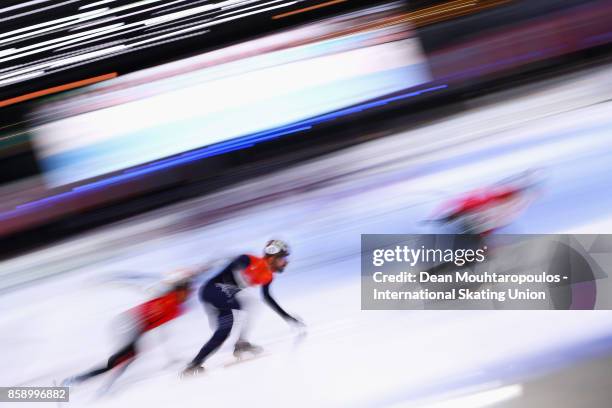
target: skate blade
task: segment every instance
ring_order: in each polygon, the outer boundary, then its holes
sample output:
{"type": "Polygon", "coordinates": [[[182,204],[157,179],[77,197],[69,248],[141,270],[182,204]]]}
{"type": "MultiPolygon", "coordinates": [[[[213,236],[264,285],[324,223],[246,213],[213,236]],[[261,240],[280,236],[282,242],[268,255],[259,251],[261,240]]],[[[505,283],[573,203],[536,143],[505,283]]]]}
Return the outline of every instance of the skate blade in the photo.
{"type": "Polygon", "coordinates": [[[179,378],[182,380],[187,380],[204,376],[206,374],[206,370],[202,370],[202,371],[191,373],[182,372],[179,374],[179,378]]]}
{"type": "Polygon", "coordinates": [[[256,356],[262,354],[265,350],[262,348],[258,349],[257,349],[245,351],[235,351],[233,352],[233,356],[237,359],[250,358],[248,357],[256,356]]]}
{"type": "Polygon", "coordinates": [[[234,360],[224,364],[224,367],[227,368],[238,365],[239,364],[262,358],[271,355],[271,353],[266,353],[262,351],[262,352],[248,356],[243,355],[239,357],[238,357],[234,360]]]}

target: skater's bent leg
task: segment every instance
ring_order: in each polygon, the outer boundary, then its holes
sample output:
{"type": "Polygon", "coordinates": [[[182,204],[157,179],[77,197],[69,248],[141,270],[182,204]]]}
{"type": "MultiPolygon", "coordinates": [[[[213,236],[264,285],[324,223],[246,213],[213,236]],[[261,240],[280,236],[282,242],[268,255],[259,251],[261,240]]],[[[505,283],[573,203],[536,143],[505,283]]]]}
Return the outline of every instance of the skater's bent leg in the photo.
{"type": "Polygon", "coordinates": [[[217,320],[217,327],[212,337],[201,349],[190,365],[192,366],[198,366],[212,353],[219,348],[230,335],[233,325],[234,320],[232,310],[230,309],[222,309],[224,310],[219,310],[217,320]]]}
{"type": "Polygon", "coordinates": [[[137,352],[136,345],[136,340],[123,348],[109,358],[106,366],[95,369],[81,375],[74,377],[74,382],[81,382],[104,373],[116,367],[121,364],[132,360],[136,356],[137,352]]]}
{"type": "Polygon", "coordinates": [[[132,342],[122,349],[110,357],[108,361],[108,365],[109,369],[111,369],[125,362],[132,360],[136,356],[137,352],[136,347],[135,348],[136,343],[132,342]]]}

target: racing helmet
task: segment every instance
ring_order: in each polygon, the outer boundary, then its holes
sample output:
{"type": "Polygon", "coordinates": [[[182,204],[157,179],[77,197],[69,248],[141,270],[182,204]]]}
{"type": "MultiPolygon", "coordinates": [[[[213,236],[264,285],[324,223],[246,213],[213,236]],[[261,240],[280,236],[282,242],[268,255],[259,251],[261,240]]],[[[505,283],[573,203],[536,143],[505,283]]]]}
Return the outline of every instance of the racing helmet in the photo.
{"type": "Polygon", "coordinates": [[[272,239],[265,244],[264,250],[264,254],[268,256],[286,256],[290,255],[290,250],[289,245],[285,242],[281,240],[272,239]]]}

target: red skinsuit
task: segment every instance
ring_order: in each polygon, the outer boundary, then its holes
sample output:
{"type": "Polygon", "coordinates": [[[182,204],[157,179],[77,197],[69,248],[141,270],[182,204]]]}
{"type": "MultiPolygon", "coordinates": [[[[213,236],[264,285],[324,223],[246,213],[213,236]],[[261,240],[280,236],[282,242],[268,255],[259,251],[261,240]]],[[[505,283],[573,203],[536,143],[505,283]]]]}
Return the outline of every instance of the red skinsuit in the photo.
{"type": "Polygon", "coordinates": [[[479,217],[479,221],[481,230],[479,234],[484,236],[490,234],[495,230],[508,224],[513,220],[526,204],[521,194],[520,190],[508,188],[498,188],[491,191],[485,191],[475,192],[461,200],[455,201],[455,208],[453,212],[456,215],[473,215],[479,217]]]}
{"type": "Polygon", "coordinates": [[[179,298],[179,294],[175,291],[173,291],[146,302],[130,310],[136,317],[143,326],[143,332],[151,330],[179,316],[182,312],[181,306],[182,302],[179,298]]]}
{"type": "Polygon", "coordinates": [[[253,286],[258,285],[267,285],[272,281],[273,277],[273,273],[268,264],[267,261],[262,258],[253,256],[254,255],[248,255],[250,261],[249,266],[246,267],[242,273],[243,278],[248,284],[253,286]]]}
{"type": "Polygon", "coordinates": [[[471,211],[476,211],[485,207],[497,204],[506,200],[513,198],[518,192],[517,190],[509,189],[504,190],[499,188],[498,190],[490,192],[483,191],[481,192],[476,192],[459,201],[457,208],[454,211],[454,213],[461,213],[471,211]]]}

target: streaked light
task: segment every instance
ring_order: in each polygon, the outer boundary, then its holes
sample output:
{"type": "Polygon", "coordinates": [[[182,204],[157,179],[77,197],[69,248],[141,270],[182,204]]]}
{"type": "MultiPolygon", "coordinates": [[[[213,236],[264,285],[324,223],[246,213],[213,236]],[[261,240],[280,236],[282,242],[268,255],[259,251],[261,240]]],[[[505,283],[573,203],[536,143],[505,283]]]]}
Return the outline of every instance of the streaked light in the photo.
{"type": "MultiPolygon", "coordinates": [[[[78,14],[73,16],[69,16],[29,26],[24,27],[14,30],[2,33],[0,33],[0,38],[19,33],[26,31],[33,30],[38,28],[43,27],[70,20],[83,19],[89,16],[106,11],[109,8],[102,8],[100,9],[78,14]]],[[[74,21],[70,21],[70,22],[66,24],[62,24],[42,30],[31,33],[26,34],[25,36],[33,35],[48,31],[68,25],[76,23],[74,21]]],[[[20,37],[9,38],[11,39],[1,40],[4,42],[11,41],[25,37],[23,36],[18,36],[20,37]]]]}
{"type": "Polygon", "coordinates": [[[175,36],[182,33],[189,32],[195,30],[196,30],[200,27],[189,27],[191,28],[186,28],[182,30],[173,31],[169,33],[158,36],[144,40],[129,44],[130,47],[133,47],[148,43],[155,42],[161,39],[170,37],[175,36]]]}
{"type": "Polygon", "coordinates": [[[72,64],[76,62],[93,58],[97,57],[101,55],[113,53],[127,48],[127,45],[119,45],[112,47],[103,49],[90,52],[59,60],[50,64],[50,67],[55,67],[59,66],[72,64]]]}
{"type": "Polygon", "coordinates": [[[124,23],[118,23],[90,30],[85,32],[72,35],[51,40],[41,43],[17,49],[18,54],[0,59],[1,62],[12,60],[41,52],[61,46],[81,41],[81,40],[101,35],[105,33],[112,32],[124,26],[124,23]],[[26,52],[20,52],[25,50],[31,50],[26,52]]]}
{"type": "MultiPolygon", "coordinates": [[[[7,79],[0,80],[0,86],[5,85],[12,83],[19,82],[23,80],[32,78],[43,74],[46,72],[43,70],[39,71],[37,71],[24,74],[15,76],[12,76],[7,79]]],[[[1,103],[0,106],[2,106],[1,103]]]]}
{"type": "Polygon", "coordinates": [[[13,15],[0,19],[0,22],[8,21],[23,17],[30,15],[35,14],[46,11],[47,10],[59,7],[80,1],[81,0],[70,0],[40,8],[37,8],[31,11],[13,15]]]}
{"type": "Polygon", "coordinates": [[[278,19],[294,15],[325,7],[345,2],[348,0],[333,0],[328,2],[327,2],[300,9],[285,13],[273,16],[272,19],[278,19]]]}
{"type": "Polygon", "coordinates": [[[85,9],[93,7],[100,5],[105,4],[116,1],[117,0],[103,0],[96,2],[88,4],[89,5],[80,6],[79,9],[85,9]]]}
{"type": "Polygon", "coordinates": [[[0,107],[2,107],[37,98],[43,96],[52,94],[88,85],[117,77],[118,73],[115,72],[106,74],[58,86],[53,87],[12,98],[0,101],[0,107]]]}
{"type": "Polygon", "coordinates": [[[222,3],[214,4],[208,4],[201,6],[188,9],[172,13],[149,19],[144,22],[146,26],[154,25],[178,19],[196,14],[199,14],[208,11],[218,9],[224,4],[233,4],[237,1],[227,1],[222,3]]]}
{"type": "MultiPolygon", "coordinates": [[[[268,2],[257,4],[253,6],[242,8],[238,10],[233,11],[221,14],[217,17],[222,17],[230,15],[237,13],[243,12],[247,10],[255,9],[266,5],[277,3],[284,0],[273,0],[268,2]]],[[[224,8],[227,9],[229,8],[224,8]]]]}
{"type": "Polygon", "coordinates": [[[21,8],[28,7],[33,5],[42,3],[47,2],[53,0],[31,0],[33,1],[26,2],[12,6],[1,9],[0,8],[0,13],[3,13],[21,8]]]}

